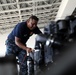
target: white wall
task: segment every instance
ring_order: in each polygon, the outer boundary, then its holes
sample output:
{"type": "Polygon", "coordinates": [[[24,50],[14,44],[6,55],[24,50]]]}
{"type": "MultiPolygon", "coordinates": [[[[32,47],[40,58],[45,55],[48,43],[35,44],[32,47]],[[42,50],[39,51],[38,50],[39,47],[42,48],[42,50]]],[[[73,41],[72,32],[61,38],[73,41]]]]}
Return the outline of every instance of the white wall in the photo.
{"type": "Polygon", "coordinates": [[[58,12],[55,20],[63,19],[67,16],[71,15],[73,12],[76,6],[76,0],[62,0],[62,2],[59,8],[59,11],[58,12]]]}
{"type": "Polygon", "coordinates": [[[4,56],[5,54],[6,47],[5,46],[5,41],[7,37],[8,33],[4,34],[0,34],[0,56],[4,56]]]}
{"type": "MultiPolygon", "coordinates": [[[[10,33],[6,33],[4,34],[0,34],[0,57],[1,57],[5,56],[6,48],[5,43],[5,39],[6,41],[7,35],[10,33]]],[[[27,43],[27,46],[33,48],[34,48],[35,43],[35,39],[36,35],[32,35],[34,36],[31,36],[27,43]]],[[[43,32],[43,29],[40,30],[43,32]]]]}

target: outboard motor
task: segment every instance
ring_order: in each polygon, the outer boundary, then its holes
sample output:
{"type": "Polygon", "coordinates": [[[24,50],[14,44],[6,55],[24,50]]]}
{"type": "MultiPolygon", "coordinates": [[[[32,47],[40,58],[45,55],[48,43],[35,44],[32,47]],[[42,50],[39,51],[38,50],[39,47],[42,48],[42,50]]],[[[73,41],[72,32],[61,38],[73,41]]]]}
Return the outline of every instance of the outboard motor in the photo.
{"type": "Polygon", "coordinates": [[[50,21],[52,22],[48,25],[44,27],[44,34],[49,36],[50,35],[56,34],[58,29],[57,30],[57,26],[55,22],[54,21],[50,21]]]}
{"type": "MultiPolygon", "coordinates": [[[[40,64],[48,64],[49,62],[53,62],[52,59],[53,53],[53,49],[52,51],[51,45],[47,44],[47,42],[50,42],[52,44],[52,40],[50,37],[47,36],[49,35],[41,34],[36,37],[35,49],[38,50],[39,48],[40,52],[40,55],[41,53],[40,57],[38,56],[40,60],[41,58],[40,64]],[[51,40],[51,41],[50,41],[50,40],[51,40]]],[[[36,57],[37,57],[37,56],[36,55],[36,57]]]]}
{"type": "Polygon", "coordinates": [[[34,60],[30,57],[30,53],[27,53],[27,75],[34,75],[34,60]]]}
{"type": "Polygon", "coordinates": [[[30,53],[30,57],[33,59],[34,64],[33,68],[34,66],[34,75],[38,75],[37,74],[40,70],[40,64],[42,64],[42,59],[41,50],[39,49],[34,49],[33,52],[30,53]]]}
{"type": "Polygon", "coordinates": [[[28,55],[27,58],[28,73],[28,75],[33,75],[31,74],[37,75],[37,73],[39,72],[39,68],[41,70],[43,69],[40,67],[45,67],[47,63],[48,66],[48,63],[52,63],[54,62],[53,59],[55,58],[53,58],[56,51],[60,52],[59,53],[63,51],[63,48],[65,51],[65,48],[69,47],[72,42],[71,40],[76,40],[76,18],[72,17],[65,17],[67,18],[63,20],[59,20],[56,22],[52,22],[48,25],[44,27],[44,33],[42,34],[37,35],[35,41],[35,48],[34,48],[35,50],[28,55]]]}

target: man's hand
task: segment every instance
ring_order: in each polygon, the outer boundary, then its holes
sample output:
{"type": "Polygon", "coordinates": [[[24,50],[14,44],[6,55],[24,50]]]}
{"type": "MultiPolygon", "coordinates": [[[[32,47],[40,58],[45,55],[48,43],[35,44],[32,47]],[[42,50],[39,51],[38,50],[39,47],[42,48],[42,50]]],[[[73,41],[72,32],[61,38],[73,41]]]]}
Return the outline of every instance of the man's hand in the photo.
{"type": "Polygon", "coordinates": [[[27,52],[29,53],[33,51],[33,49],[31,48],[27,48],[27,52]]]}

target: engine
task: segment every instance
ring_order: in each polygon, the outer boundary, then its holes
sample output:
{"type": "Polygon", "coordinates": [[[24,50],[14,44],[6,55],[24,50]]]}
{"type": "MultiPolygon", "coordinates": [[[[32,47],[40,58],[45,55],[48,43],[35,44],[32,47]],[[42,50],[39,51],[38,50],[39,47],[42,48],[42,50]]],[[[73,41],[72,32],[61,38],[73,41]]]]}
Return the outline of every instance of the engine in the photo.
{"type": "Polygon", "coordinates": [[[54,61],[53,57],[55,56],[56,51],[58,51],[60,53],[61,52],[76,40],[76,17],[72,16],[67,16],[65,19],[56,21],[55,23],[55,21],[51,21],[50,24],[44,27],[44,33],[42,34],[37,35],[35,41],[35,48],[34,52],[30,53],[30,57],[33,59],[34,63],[33,66],[34,64],[34,69],[33,67],[35,74],[36,75],[38,70],[41,70],[43,66],[47,65],[49,63],[53,63],[54,61]]]}

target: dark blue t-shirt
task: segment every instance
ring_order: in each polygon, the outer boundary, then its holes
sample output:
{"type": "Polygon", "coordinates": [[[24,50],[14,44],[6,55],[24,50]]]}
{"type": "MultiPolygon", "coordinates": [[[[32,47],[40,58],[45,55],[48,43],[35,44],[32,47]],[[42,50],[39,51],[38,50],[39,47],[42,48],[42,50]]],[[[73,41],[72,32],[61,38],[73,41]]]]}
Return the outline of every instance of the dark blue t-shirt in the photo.
{"type": "Polygon", "coordinates": [[[10,39],[14,41],[15,41],[15,36],[19,38],[20,38],[22,43],[25,44],[29,38],[29,37],[33,34],[31,33],[38,34],[42,33],[39,29],[37,26],[34,30],[30,30],[27,26],[26,22],[21,22],[20,24],[19,22],[8,36],[8,39],[10,39]]]}

